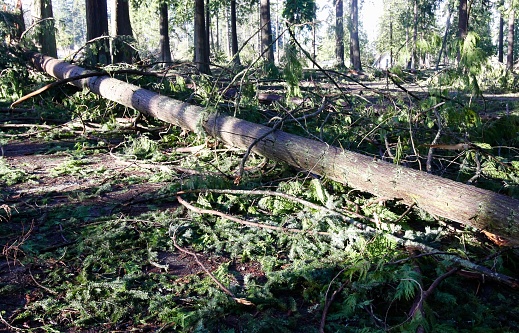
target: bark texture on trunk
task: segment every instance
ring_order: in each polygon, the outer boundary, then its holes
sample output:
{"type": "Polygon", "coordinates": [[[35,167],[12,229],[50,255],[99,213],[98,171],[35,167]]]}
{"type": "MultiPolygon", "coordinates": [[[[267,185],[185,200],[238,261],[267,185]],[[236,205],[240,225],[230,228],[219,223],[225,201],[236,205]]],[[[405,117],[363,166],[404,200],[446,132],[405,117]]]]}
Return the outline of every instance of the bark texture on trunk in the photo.
{"type": "Polygon", "coordinates": [[[239,50],[237,34],[237,23],[236,4],[236,0],[231,0],[230,7],[230,13],[231,19],[230,17],[231,25],[231,47],[233,59],[233,63],[238,66],[241,65],[239,53],[238,52],[239,50]]]}
{"type": "Polygon", "coordinates": [[[36,34],[35,43],[39,51],[50,56],[57,57],[57,50],[55,34],[55,26],[54,22],[52,4],[51,0],[35,0],[33,4],[33,11],[34,23],[39,22],[36,28],[36,34]]]}
{"type": "Polygon", "coordinates": [[[267,63],[274,63],[274,55],[272,43],[273,42],[272,33],[271,23],[270,8],[270,0],[260,0],[260,13],[261,35],[261,51],[264,52],[264,57],[267,63]]]}
{"type": "Polygon", "coordinates": [[[357,71],[362,71],[360,48],[359,38],[358,23],[358,0],[351,0],[350,15],[350,25],[351,23],[350,30],[350,62],[353,69],[357,71]]]}
{"type": "Polygon", "coordinates": [[[195,0],[195,10],[194,33],[194,39],[195,55],[194,59],[197,67],[200,72],[206,74],[210,74],[209,51],[206,39],[206,30],[205,11],[205,7],[204,0],[195,0]]]}
{"type": "Polygon", "coordinates": [[[514,32],[515,26],[515,11],[513,8],[510,12],[509,16],[508,25],[508,29],[507,44],[508,42],[507,51],[507,62],[506,66],[509,70],[513,70],[514,62],[514,36],[515,30],[514,32]]]}
{"type": "Polygon", "coordinates": [[[169,65],[166,63],[171,63],[172,60],[171,55],[170,41],[169,34],[169,26],[168,5],[166,2],[161,2],[159,6],[159,28],[160,40],[159,38],[160,53],[159,60],[165,63],[164,66],[165,67],[169,65]]]}
{"type": "MultiPolygon", "coordinates": [[[[487,231],[510,241],[509,244],[519,244],[519,200],[493,192],[375,159],[358,153],[352,152],[320,142],[294,135],[281,131],[270,132],[271,128],[235,118],[214,113],[207,116],[203,108],[172,99],[110,77],[106,76],[73,81],[74,85],[81,88],[87,88],[103,97],[139,111],[145,114],[192,131],[197,131],[200,123],[208,135],[234,146],[246,149],[258,138],[267,135],[252,148],[255,153],[301,168],[381,197],[398,198],[408,204],[414,203],[430,214],[487,231]]],[[[47,56],[37,55],[32,58],[35,66],[57,78],[62,79],[84,74],[87,70],[47,56]]]]}
{"type": "Polygon", "coordinates": [[[459,36],[461,40],[465,40],[466,37],[468,33],[468,5],[467,0],[460,0],[459,3],[458,31],[459,36]]]}
{"type": "MultiPolygon", "coordinates": [[[[107,2],[106,0],[86,0],[86,12],[87,34],[87,40],[90,41],[103,36],[108,36],[108,25],[107,2]]],[[[90,52],[89,57],[91,57],[93,65],[97,64],[97,63],[105,65],[111,63],[110,51],[108,38],[102,38],[93,43],[92,42],[92,47],[96,48],[96,50],[90,52]]]]}
{"type": "Polygon", "coordinates": [[[138,59],[138,54],[129,43],[133,42],[133,32],[130,19],[129,0],[115,0],[115,20],[114,24],[115,28],[114,30],[117,37],[113,42],[113,62],[118,63],[122,62],[129,63],[133,63],[133,61],[138,59]]]}
{"type": "Polygon", "coordinates": [[[336,66],[339,68],[345,68],[344,57],[344,17],[343,4],[343,0],[335,0],[335,13],[336,17],[335,36],[335,50],[336,66]]]}

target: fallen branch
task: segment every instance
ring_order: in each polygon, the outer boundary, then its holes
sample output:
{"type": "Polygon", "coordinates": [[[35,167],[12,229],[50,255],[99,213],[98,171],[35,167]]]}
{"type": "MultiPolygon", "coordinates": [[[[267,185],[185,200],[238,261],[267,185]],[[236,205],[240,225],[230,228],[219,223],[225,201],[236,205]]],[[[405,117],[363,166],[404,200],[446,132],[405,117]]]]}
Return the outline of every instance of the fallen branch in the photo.
{"type": "Polygon", "coordinates": [[[314,234],[327,236],[331,236],[331,233],[326,232],[310,231],[292,228],[286,228],[258,223],[243,220],[227,214],[218,211],[199,208],[194,206],[190,204],[186,201],[181,198],[181,196],[177,196],[177,200],[185,207],[190,210],[200,214],[207,214],[217,216],[235,222],[239,224],[248,226],[285,232],[299,233],[314,234]]]}
{"type": "MultiPolygon", "coordinates": [[[[383,233],[379,230],[351,219],[346,216],[325,207],[322,207],[301,199],[293,197],[283,193],[266,191],[243,191],[248,193],[265,194],[266,192],[291,199],[295,199],[299,202],[305,202],[312,208],[323,209],[335,214],[347,221],[353,226],[361,230],[363,234],[373,236],[381,234],[388,239],[405,248],[415,250],[426,253],[425,255],[433,255],[445,260],[451,261],[453,265],[459,266],[469,270],[474,271],[488,278],[513,288],[519,288],[519,280],[515,278],[502,274],[496,272],[486,267],[462,258],[455,254],[439,251],[427,245],[393,235],[389,233],[383,233]]],[[[331,237],[332,233],[326,232],[307,231],[299,229],[281,227],[262,224],[243,220],[238,218],[218,211],[199,208],[192,205],[181,198],[180,194],[208,191],[216,193],[231,193],[236,194],[239,190],[206,190],[198,190],[178,192],[177,199],[180,203],[190,210],[200,214],[208,214],[217,216],[247,226],[274,230],[283,232],[302,233],[313,235],[318,235],[331,237]]]]}
{"type": "Polygon", "coordinates": [[[174,247],[180,251],[186,254],[193,256],[198,265],[202,268],[207,275],[217,284],[219,288],[227,294],[234,300],[238,303],[244,305],[253,306],[254,304],[246,299],[240,298],[235,297],[233,293],[220,283],[214,276],[203,264],[198,258],[198,255],[195,253],[182,248],[177,244],[176,239],[176,233],[177,229],[175,229],[172,238],[174,247]]]}

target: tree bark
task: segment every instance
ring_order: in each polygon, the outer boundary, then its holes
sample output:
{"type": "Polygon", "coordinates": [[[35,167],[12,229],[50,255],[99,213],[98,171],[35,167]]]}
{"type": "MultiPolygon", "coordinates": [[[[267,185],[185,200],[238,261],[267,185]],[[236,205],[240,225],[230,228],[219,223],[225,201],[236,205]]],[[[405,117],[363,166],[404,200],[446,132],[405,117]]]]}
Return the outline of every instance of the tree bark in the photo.
{"type": "Polygon", "coordinates": [[[200,73],[206,74],[210,74],[209,57],[209,51],[206,45],[206,38],[205,15],[205,9],[204,0],[195,0],[195,20],[194,25],[195,55],[194,59],[197,67],[200,73]]]}
{"type": "Polygon", "coordinates": [[[436,64],[436,71],[437,69],[438,71],[441,60],[442,54],[446,46],[448,34],[450,29],[451,21],[450,19],[451,17],[452,12],[450,7],[448,7],[448,12],[447,16],[445,32],[443,38],[440,50],[436,64]]]}
{"type": "Polygon", "coordinates": [[[507,51],[507,62],[506,66],[508,70],[513,70],[514,62],[514,40],[515,18],[515,10],[511,8],[509,15],[508,25],[508,29],[507,44],[508,42],[507,51]]]}
{"type": "Polygon", "coordinates": [[[16,36],[19,38],[25,30],[24,16],[22,0],[17,0],[15,8],[15,12],[18,16],[18,22],[16,23],[17,31],[16,36]]]}
{"type": "Polygon", "coordinates": [[[206,0],[205,9],[205,37],[204,44],[205,52],[204,57],[205,55],[205,60],[209,65],[210,61],[210,53],[211,48],[210,47],[211,43],[210,42],[211,33],[210,6],[210,0],[206,0]]]}
{"type": "Polygon", "coordinates": [[[33,7],[33,11],[34,23],[41,21],[35,29],[35,45],[39,51],[50,56],[57,57],[57,51],[55,33],[55,27],[51,0],[34,0],[33,7]]]}
{"type": "Polygon", "coordinates": [[[272,33],[270,11],[270,0],[260,0],[260,14],[261,36],[261,51],[266,62],[273,64],[274,62],[274,54],[272,42],[273,42],[272,33]]]}
{"type": "Polygon", "coordinates": [[[138,59],[138,53],[129,45],[133,40],[133,32],[130,19],[129,4],[129,0],[115,0],[115,19],[114,30],[116,37],[113,43],[113,61],[117,63],[123,62],[131,64],[134,60],[138,59]]]}
{"type": "Polygon", "coordinates": [[[358,29],[358,0],[351,0],[351,5],[350,16],[351,20],[350,25],[350,62],[353,69],[357,71],[361,71],[362,69],[361,63],[360,48],[358,29]]]}
{"type": "Polygon", "coordinates": [[[239,54],[238,52],[239,50],[237,34],[237,25],[236,4],[236,0],[231,0],[230,6],[231,34],[231,46],[233,61],[234,65],[238,66],[241,64],[239,54]]]}
{"type": "Polygon", "coordinates": [[[343,0],[335,0],[335,14],[336,18],[335,35],[335,50],[336,66],[339,68],[345,68],[344,57],[344,17],[343,4],[343,0]]]}
{"type": "Polygon", "coordinates": [[[459,11],[458,30],[459,36],[462,41],[464,41],[468,33],[468,7],[467,0],[460,0],[459,3],[459,11]]]}
{"type": "MultiPolygon", "coordinates": [[[[486,190],[389,163],[320,142],[290,134],[264,126],[217,113],[207,114],[202,107],[190,105],[118,80],[104,75],[71,82],[79,88],[87,88],[103,97],[139,111],[147,115],[192,131],[198,131],[200,124],[207,134],[223,142],[243,149],[248,148],[256,139],[265,136],[253,147],[252,151],[271,159],[285,162],[294,166],[345,184],[362,191],[368,192],[381,197],[398,198],[407,204],[414,204],[435,216],[444,218],[489,232],[508,240],[510,245],[519,244],[519,200],[486,190]]],[[[86,73],[85,69],[37,53],[33,58],[33,62],[36,67],[59,79],[71,77],[86,73]]]]}
{"type": "Polygon", "coordinates": [[[504,38],[504,21],[503,16],[500,12],[499,23],[498,42],[498,61],[501,63],[503,63],[503,58],[504,38]]]}
{"type": "MultiPolygon", "coordinates": [[[[90,41],[99,37],[108,36],[108,27],[107,4],[107,0],[86,0],[86,12],[87,34],[87,40],[90,41]]],[[[102,38],[90,45],[90,50],[88,56],[93,65],[100,64],[105,65],[111,63],[109,43],[108,38],[102,38]]]]}
{"type": "Polygon", "coordinates": [[[413,17],[413,37],[411,66],[411,70],[416,70],[418,65],[417,40],[418,42],[418,0],[414,0],[413,17]]]}
{"type": "Polygon", "coordinates": [[[159,60],[165,63],[171,63],[172,60],[171,55],[170,41],[169,34],[169,26],[168,7],[167,3],[163,0],[159,5],[159,36],[160,34],[159,45],[160,51],[159,60]]]}

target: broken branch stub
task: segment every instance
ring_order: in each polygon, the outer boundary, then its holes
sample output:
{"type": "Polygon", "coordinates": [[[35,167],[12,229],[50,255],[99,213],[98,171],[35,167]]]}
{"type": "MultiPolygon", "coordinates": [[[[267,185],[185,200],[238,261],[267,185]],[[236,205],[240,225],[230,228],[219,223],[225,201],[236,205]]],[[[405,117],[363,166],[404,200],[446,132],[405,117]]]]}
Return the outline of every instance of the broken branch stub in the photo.
{"type": "MultiPolygon", "coordinates": [[[[201,127],[205,130],[206,134],[233,146],[246,149],[258,138],[268,134],[253,147],[253,152],[329,178],[357,189],[382,197],[397,198],[408,204],[414,203],[422,209],[433,215],[489,232],[504,239],[506,243],[512,245],[519,244],[519,200],[493,192],[375,159],[358,153],[348,151],[320,142],[294,135],[233,117],[213,113],[208,115],[202,107],[191,105],[107,76],[87,78],[71,82],[75,86],[88,89],[103,97],[139,111],[147,115],[195,132],[201,127]]],[[[87,73],[86,69],[40,54],[34,54],[31,59],[37,68],[59,79],[64,79],[87,73]]]]}

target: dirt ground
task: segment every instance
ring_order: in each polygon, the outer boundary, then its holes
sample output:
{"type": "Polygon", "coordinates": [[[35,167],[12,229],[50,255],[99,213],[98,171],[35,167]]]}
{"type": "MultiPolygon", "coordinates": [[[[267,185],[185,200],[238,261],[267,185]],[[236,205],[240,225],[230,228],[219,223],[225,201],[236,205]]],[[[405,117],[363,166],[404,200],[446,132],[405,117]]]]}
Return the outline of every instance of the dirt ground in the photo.
{"type": "MultiPolygon", "coordinates": [[[[9,186],[2,184],[0,207],[0,222],[2,228],[9,231],[9,235],[0,235],[2,254],[0,258],[0,287],[15,286],[13,293],[0,293],[0,312],[5,311],[0,326],[0,330],[6,329],[6,324],[28,304],[39,297],[46,288],[39,283],[35,276],[40,276],[44,268],[37,262],[21,264],[28,254],[24,253],[22,245],[31,239],[38,238],[39,229],[45,224],[47,212],[60,208],[64,210],[79,209],[87,210],[86,214],[90,220],[117,212],[126,216],[136,216],[150,209],[147,201],[148,197],[169,184],[164,182],[138,182],[134,184],[113,182],[115,178],[126,179],[130,176],[137,178],[147,176],[160,166],[151,164],[132,162],[119,159],[108,151],[102,151],[88,156],[87,162],[72,174],[63,173],[57,174],[56,170],[71,160],[70,150],[74,148],[75,140],[50,141],[34,139],[25,139],[12,141],[2,146],[3,160],[11,170],[23,170],[28,180],[9,186]],[[98,174],[85,170],[110,170],[98,174]]],[[[145,269],[150,273],[160,273],[165,265],[168,272],[181,278],[193,274],[204,274],[204,270],[193,256],[180,252],[161,252],[158,256],[159,261],[157,266],[150,265],[145,269]]],[[[42,240],[43,252],[50,251],[69,245],[71,242],[62,231],[60,222],[56,221],[53,232],[44,234],[49,235],[42,240]]],[[[253,262],[247,263],[230,263],[230,270],[235,272],[236,284],[242,284],[244,275],[264,276],[259,263],[253,262]]],[[[197,256],[199,261],[203,266],[211,271],[230,259],[202,254],[197,256]]],[[[161,210],[175,209],[178,203],[161,203],[154,209],[161,210]]]]}

